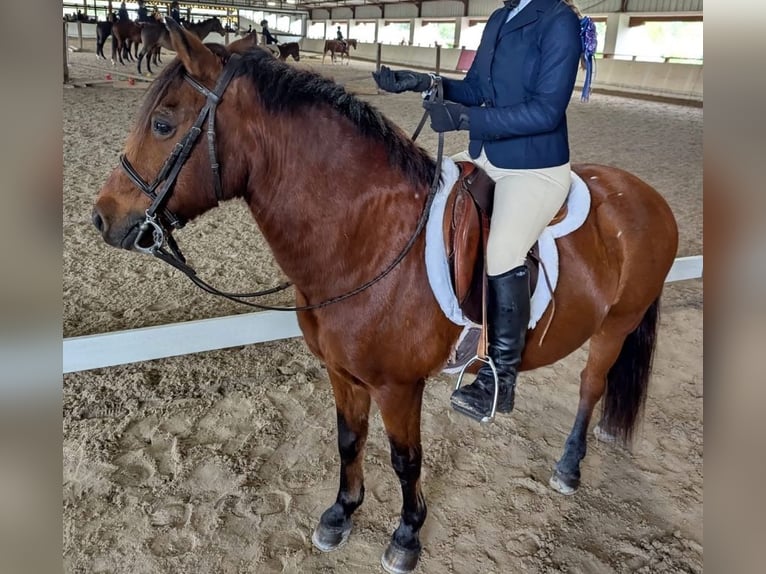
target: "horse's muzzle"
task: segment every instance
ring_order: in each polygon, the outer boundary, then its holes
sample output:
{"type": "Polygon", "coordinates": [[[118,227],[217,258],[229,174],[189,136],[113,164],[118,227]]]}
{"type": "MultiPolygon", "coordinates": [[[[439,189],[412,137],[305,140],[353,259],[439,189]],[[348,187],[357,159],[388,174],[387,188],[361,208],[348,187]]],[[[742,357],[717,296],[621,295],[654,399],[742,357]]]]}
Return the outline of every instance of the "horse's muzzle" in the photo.
{"type": "Polygon", "coordinates": [[[140,225],[144,219],[140,213],[134,215],[132,214],[119,221],[115,221],[106,214],[97,205],[92,212],[92,223],[99,232],[105,242],[111,246],[128,250],[133,250],[135,240],[139,233],[140,225]]]}

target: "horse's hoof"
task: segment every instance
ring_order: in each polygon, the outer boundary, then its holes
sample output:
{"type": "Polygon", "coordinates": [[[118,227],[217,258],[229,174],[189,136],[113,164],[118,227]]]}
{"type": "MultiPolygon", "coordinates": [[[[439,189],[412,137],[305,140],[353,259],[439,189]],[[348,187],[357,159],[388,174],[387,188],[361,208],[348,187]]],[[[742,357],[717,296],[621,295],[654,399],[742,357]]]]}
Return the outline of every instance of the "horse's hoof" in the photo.
{"type": "Polygon", "coordinates": [[[549,481],[549,485],[556,491],[566,496],[573,495],[577,490],[579,486],[579,480],[568,480],[561,474],[555,470],[549,481]]]}
{"type": "Polygon", "coordinates": [[[384,570],[390,574],[407,574],[411,572],[416,568],[419,558],[420,550],[408,550],[397,545],[391,542],[381,558],[381,564],[384,570]]]}
{"type": "Polygon", "coordinates": [[[312,543],[317,549],[323,552],[331,552],[343,546],[347,541],[352,529],[352,522],[349,520],[347,524],[339,528],[325,526],[320,522],[315,529],[312,535],[312,543]]]}

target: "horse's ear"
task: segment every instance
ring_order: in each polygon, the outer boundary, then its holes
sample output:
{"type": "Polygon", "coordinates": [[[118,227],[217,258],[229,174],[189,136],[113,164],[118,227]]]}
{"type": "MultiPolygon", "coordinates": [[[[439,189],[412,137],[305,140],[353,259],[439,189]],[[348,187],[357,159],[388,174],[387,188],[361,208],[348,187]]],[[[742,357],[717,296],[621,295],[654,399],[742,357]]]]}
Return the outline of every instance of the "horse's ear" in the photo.
{"type": "Polygon", "coordinates": [[[215,82],[222,68],[221,60],[207,48],[197,36],[187,31],[172,18],[166,16],[165,21],[170,37],[172,47],[190,75],[201,81],[210,80],[215,82]]]}

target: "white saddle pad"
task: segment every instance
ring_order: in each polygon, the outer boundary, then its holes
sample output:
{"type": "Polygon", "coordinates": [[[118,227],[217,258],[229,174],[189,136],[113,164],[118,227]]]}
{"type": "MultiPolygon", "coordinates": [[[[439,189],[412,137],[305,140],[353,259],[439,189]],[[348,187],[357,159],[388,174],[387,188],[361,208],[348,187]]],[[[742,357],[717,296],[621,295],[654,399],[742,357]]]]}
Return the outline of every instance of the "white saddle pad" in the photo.
{"type": "MultiPolygon", "coordinates": [[[[449,266],[443,236],[442,223],[448,195],[459,175],[459,169],[451,158],[443,158],[442,164],[443,182],[434,199],[426,228],[426,237],[425,260],[430,285],[442,311],[453,323],[469,328],[478,326],[464,316],[451,284],[449,266]]],[[[555,291],[558,278],[558,253],[555,240],[577,229],[586,219],[590,209],[590,195],[586,185],[576,173],[572,172],[572,185],[567,198],[567,214],[564,220],[554,225],[546,227],[539,239],[540,258],[547,272],[551,287],[555,291]]],[[[529,329],[534,328],[550,303],[552,292],[548,287],[543,271],[541,268],[531,302],[529,329]]]]}

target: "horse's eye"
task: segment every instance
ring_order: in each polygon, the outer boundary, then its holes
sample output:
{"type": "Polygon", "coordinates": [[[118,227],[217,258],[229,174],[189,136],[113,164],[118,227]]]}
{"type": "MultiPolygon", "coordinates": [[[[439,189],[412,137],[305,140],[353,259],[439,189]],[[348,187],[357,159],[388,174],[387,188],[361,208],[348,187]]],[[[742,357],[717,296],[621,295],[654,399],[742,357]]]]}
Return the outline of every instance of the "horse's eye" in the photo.
{"type": "Polygon", "coordinates": [[[165,121],[160,119],[154,119],[152,123],[152,129],[157,135],[166,136],[173,132],[173,127],[165,121]]]}

